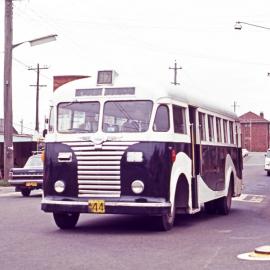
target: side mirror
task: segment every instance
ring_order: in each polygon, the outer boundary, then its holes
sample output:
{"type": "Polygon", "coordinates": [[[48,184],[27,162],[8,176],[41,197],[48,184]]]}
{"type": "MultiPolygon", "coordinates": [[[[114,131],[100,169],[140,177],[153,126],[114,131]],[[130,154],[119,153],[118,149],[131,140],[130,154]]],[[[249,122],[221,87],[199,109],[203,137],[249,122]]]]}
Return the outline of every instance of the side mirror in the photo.
{"type": "Polygon", "coordinates": [[[42,134],[43,134],[44,139],[45,138],[46,134],[47,136],[48,130],[46,129],[44,129],[42,134]]]}

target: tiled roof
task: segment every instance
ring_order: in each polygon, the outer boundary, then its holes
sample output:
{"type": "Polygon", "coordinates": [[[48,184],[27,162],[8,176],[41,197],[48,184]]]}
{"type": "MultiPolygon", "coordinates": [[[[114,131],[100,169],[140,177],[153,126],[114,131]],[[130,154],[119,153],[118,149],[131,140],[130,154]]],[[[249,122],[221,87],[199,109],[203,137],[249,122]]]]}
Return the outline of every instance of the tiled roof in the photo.
{"type": "Polygon", "coordinates": [[[255,122],[259,123],[257,122],[264,123],[270,123],[270,121],[266,120],[263,116],[259,115],[256,114],[250,111],[244,114],[239,117],[240,122],[255,122]]]}

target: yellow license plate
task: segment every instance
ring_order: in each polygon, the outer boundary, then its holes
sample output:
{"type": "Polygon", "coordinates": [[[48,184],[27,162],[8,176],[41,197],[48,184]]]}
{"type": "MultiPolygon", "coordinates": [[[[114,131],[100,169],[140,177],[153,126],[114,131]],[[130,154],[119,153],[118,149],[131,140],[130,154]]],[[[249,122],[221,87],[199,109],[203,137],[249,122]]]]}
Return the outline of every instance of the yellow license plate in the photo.
{"type": "Polygon", "coordinates": [[[88,203],[89,209],[91,213],[98,213],[100,214],[105,213],[105,201],[103,200],[89,200],[88,203]]]}
{"type": "Polygon", "coordinates": [[[26,185],[26,187],[36,187],[37,185],[37,183],[35,182],[28,182],[24,185],[26,185]]]}

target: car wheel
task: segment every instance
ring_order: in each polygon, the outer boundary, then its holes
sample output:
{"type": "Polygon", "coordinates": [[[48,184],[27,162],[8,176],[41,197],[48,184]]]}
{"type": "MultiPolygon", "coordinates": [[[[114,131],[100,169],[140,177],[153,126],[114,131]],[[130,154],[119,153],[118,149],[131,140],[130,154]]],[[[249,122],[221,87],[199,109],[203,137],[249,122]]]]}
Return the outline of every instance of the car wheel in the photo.
{"type": "Polygon", "coordinates": [[[53,213],[53,216],[56,224],[59,228],[64,230],[69,229],[73,229],[76,225],[78,221],[80,213],[53,213]]]}
{"type": "Polygon", "coordinates": [[[21,189],[21,193],[23,197],[29,197],[31,192],[31,190],[26,188],[22,188],[24,189],[21,189]]]}
{"type": "Polygon", "coordinates": [[[270,171],[267,171],[267,176],[270,176],[270,171]]]}

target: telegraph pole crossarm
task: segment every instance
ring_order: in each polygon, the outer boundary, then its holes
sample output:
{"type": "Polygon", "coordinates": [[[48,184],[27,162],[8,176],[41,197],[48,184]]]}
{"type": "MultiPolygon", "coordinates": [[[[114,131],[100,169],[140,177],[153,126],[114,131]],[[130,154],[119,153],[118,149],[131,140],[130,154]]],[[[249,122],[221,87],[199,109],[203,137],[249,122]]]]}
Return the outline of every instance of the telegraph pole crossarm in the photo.
{"type": "Polygon", "coordinates": [[[39,88],[41,87],[45,87],[48,85],[41,85],[39,80],[40,76],[40,70],[44,69],[48,69],[48,67],[47,66],[41,67],[37,63],[37,68],[28,68],[28,70],[33,70],[37,72],[37,81],[36,85],[29,85],[36,87],[36,114],[35,125],[35,129],[38,133],[39,131],[39,88]]]}
{"type": "Polygon", "coordinates": [[[175,62],[174,67],[170,67],[168,68],[174,70],[174,82],[170,82],[175,85],[179,85],[180,83],[177,82],[177,70],[179,70],[183,68],[181,67],[177,67],[177,63],[175,59],[175,62]]]}

